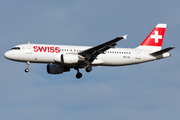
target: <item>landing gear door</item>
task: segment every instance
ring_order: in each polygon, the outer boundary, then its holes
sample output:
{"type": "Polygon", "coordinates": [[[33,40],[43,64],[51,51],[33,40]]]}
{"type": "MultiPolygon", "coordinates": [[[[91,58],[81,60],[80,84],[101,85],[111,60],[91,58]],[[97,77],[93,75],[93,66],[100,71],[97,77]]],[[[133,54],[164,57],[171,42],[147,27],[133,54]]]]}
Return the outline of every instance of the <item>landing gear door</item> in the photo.
{"type": "Polygon", "coordinates": [[[31,45],[29,42],[26,46],[26,54],[32,54],[32,50],[31,45]]]}
{"type": "Polygon", "coordinates": [[[137,59],[141,59],[141,55],[139,50],[135,50],[136,52],[136,57],[135,58],[137,59]]]}

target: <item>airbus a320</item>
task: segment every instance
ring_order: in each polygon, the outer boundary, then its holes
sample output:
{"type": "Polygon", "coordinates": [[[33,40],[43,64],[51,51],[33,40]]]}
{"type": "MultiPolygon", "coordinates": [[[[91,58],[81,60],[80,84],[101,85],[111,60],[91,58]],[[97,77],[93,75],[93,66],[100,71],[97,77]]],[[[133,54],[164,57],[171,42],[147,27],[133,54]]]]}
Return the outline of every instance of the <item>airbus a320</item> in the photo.
{"type": "Polygon", "coordinates": [[[169,47],[161,50],[167,24],[158,24],[141,44],[137,47],[132,49],[130,48],[115,48],[117,42],[123,39],[126,39],[127,35],[120,37],[114,39],[94,47],[86,46],[76,46],[62,45],[40,44],[23,44],[15,46],[11,50],[7,51],[4,55],[7,59],[20,62],[26,62],[26,67],[25,72],[29,72],[29,63],[47,63],[47,72],[50,74],[61,74],[64,72],[69,72],[73,68],[77,71],[76,78],[81,78],[82,74],[79,69],[81,68],[85,68],[86,72],[90,72],[94,66],[122,66],[142,63],[156,60],[166,58],[172,56],[167,52],[175,47],[169,47]]]}

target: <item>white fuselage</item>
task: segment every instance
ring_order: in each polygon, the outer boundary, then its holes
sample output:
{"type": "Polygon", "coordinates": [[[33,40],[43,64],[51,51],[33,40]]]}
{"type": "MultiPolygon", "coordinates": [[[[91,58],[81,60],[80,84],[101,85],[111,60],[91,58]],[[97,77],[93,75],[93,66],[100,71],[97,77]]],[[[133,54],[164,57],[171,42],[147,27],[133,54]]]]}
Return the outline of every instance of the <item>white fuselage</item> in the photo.
{"type": "Polygon", "coordinates": [[[175,47],[169,47],[161,50],[166,27],[167,24],[158,24],[146,38],[138,47],[133,49],[127,48],[114,48],[117,44],[117,42],[123,39],[127,39],[127,35],[121,36],[101,44],[93,47],[87,46],[54,45],[42,44],[24,44],[18,45],[14,47],[3,55],[8,59],[21,62],[26,62],[26,67],[25,72],[27,72],[30,70],[28,68],[30,63],[48,63],[47,68],[47,72],[50,74],[61,74],[64,72],[68,72],[72,67],[77,71],[76,78],[78,79],[82,77],[82,73],[80,73],[79,68],[85,68],[86,72],[92,71],[92,66],[120,66],[136,64],[151,61],[168,57],[170,57],[170,53],[167,52],[171,50],[175,47]]]}
{"type": "MultiPolygon", "coordinates": [[[[70,53],[72,54],[76,54],[92,47],[84,46],[77,46],[57,45],[37,44],[21,44],[23,45],[18,45],[13,48],[17,48],[15,49],[13,49],[5,53],[5,57],[11,60],[22,62],[26,62],[28,61],[32,63],[51,63],[62,64],[61,62],[57,62],[56,59],[61,59],[56,57],[59,56],[62,54],[70,53]]],[[[100,54],[91,64],[91,66],[100,66],[98,65],[107,66],[120,66],[127,65],[136,64],[149,61],[156,60],[157,58],[150,55],[153,51],[143,50],[135,48],[136,49],[124,48],[112,48],[104,52],[104,54],[100,54]]],[[[71,67],[81,66],[80,62],[79,64],[74,64],[68,65],[68,64],[65,66],[73,66],[71,67]]],[[[163,57],[168,57],[171,55],[167,55],[163,57]]]]}

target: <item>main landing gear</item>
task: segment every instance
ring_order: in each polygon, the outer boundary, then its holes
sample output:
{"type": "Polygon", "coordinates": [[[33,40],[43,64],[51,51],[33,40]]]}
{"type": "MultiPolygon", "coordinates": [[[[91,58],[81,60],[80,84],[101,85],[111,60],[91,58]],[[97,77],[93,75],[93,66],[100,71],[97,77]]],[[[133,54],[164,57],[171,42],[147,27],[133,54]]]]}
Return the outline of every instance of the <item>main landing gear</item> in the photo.
{"type": "Polygon", "coordinates": [[[75,68],[73,69],[77,70],[76,78],[79,79],[82,77],[82,73],[79,72],[79,68],[75,68]]]}
{"type": "Polygon", "coordinates": [[[82,73],[79,72],[76,74],[76,78],[79,79],[82,77],[82,73]]]}
{"type": "Polygon", "coordinates": [[[26,62],[26,66],[27,68],[25,70],[26,73],[29,72],[29,66],[30,62],[28,61],[26,62]]]}
{"type": "MultiPolygon", "coordinates": [[[[82,77],[82,73],[79,72],[79,68],[75,68],[73,69],[77,70],[76,78],[79,79],[82,77]]],[[[91,66],[87,66],[89,67],[86,67],[85,71],[86,69],[86,72],[88,72],[92,71],[92,67],[91,66]]]]}
{"type": "Polygon", "coordinates": [[[86,67],[85,71],[86,69],[86,72],[88,72],[92,71],[92,67],[91,66],[87,66],[89,67],[86,67]]]}

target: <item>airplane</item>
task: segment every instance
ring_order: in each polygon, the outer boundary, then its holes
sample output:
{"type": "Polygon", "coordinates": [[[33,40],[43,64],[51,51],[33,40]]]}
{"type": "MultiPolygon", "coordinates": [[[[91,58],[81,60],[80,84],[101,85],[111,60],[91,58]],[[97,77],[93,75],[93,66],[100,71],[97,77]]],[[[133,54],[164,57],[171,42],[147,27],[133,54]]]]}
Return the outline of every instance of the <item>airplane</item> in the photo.
{"type": "Polygon", "coordinates": [[[15,46],[11,50],[7,51],[4,55],[7,59],[20,62],[25,62],[26,66],[25,73],[29,72],[29,63],[47,63],[47,72],[50,74],[61,74],[64,72],[68,72],[73,68],[77,71],[76,78],[78,79],[82,77],[82,73],[80,73],[79,69],[85,68],[86,72],[90,72],[94,66],[122,66],[142,63],[161,59],[166,58],[171,56],[171,54],[167,52],[171,50],[175,47],[169,47],[161,50],[167,24],[160,23],[156,25],[156,26],[146,38],[138,47],[134,48],[115,48],[117,42],[123,39],[127,39],[127,34],[121,37],[117,37],[114,39],[94,47],[86,46],[79,46],[61,45],[39,44],[23,44],[15,46]]]}

